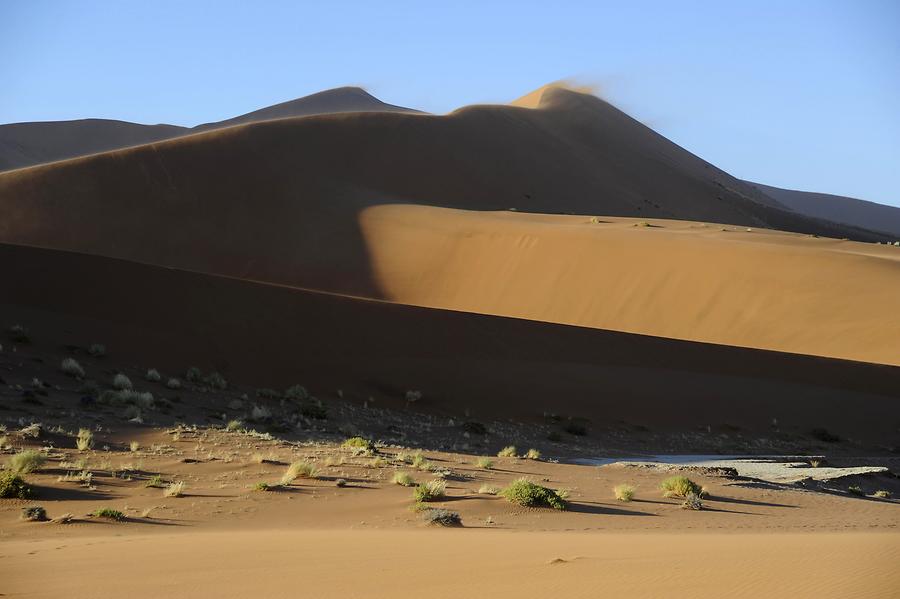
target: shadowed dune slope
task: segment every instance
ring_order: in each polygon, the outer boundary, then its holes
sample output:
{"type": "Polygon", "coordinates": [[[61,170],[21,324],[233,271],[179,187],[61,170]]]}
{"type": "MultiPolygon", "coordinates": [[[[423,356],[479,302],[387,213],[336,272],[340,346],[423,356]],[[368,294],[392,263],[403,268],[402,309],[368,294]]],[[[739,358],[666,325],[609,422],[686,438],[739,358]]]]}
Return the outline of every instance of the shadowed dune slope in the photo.
{"type": "Polygon", "coordinates": [[[594,222],[587,217],[474,212],[405,205],[384,205],[367,209],[360,217],[378,286],[388,298],[398,302],[683,339],[900,365],[900,248],[813,237],[766,230],[675,221],[610,218],[594,222]]]}
{"type": "Polygon", "coordinates": [[[0,125],[0,171],[14,169],[155,142],[200,132],[258,121],[331,113],[354,112],[419,112],[382,102],[362,89],[355,87],[342,87],[321,92],[268,107],[226,120],[199,125],[192,128],[166,124],[148,125],[105,119],[87,119],[68,121],[32,122],[0,125]]]}
{"type": "Polygon", "coordinates": [[[822,193],[789,190],[756,183],[751,184],[770,197],[798,213],[877,231],[883,231],[900,239],[900,208],[859,199],[822,193]]]}
{"type": "Polygon", "coordinates": [[[782,429],[803,433],[818,425],[856,438],[887,442],[896,434],[900,368],[642,336],[524,320],[424,308],[319,293],[45,249],[0,245],[0,266],[11,285],[0,286],[0,308],[6,318],[30,327],[33,343],[88,343],[100,339],[123,359],[175,372],[192,364],[221,371],[230,379],[279,388],[302,381],[315,389],[343,389],[347,399],[375,396],[381,406],[401,404],[405,389],[423,390],[422,408],[460,414],[467,409],[472,417],[537,418],[546,411],[590,418],[597,427],[624,421],[664,430],[723,424],[764,432],[776,417],[782,429]]]}

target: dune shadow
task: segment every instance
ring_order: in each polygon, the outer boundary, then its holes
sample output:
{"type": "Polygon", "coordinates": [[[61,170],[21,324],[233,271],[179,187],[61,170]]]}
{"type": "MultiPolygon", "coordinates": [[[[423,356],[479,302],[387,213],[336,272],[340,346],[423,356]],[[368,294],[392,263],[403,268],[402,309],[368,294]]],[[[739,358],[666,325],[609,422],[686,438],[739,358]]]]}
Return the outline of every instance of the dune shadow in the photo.
{"type": "Polygon", "coordinates": [[[797,508],[800,506],[770,502],[758,501],[725,497],[710,495],[703,497],[703,501],[707,502],[728,503],[752,506],[770,507],[789,508],[797,508]]]}
{"type": "Polygon", "coordinates": [[[118,493],[104,492],[83,488],[74,489],[53,487],[46,487],[34,486],[36,499],[54,501],[91,500],[118,499],[124,496],[118,493]]]}
{"type": "Polygon", "coordinates": [[[604,504],[589,502],[568,502],[567,511],[575,513],[580,513],[596,515],[610,515],[633,516],[649,516],[654,517],[659,515],[641,511],[626,510],[604,504]]]}

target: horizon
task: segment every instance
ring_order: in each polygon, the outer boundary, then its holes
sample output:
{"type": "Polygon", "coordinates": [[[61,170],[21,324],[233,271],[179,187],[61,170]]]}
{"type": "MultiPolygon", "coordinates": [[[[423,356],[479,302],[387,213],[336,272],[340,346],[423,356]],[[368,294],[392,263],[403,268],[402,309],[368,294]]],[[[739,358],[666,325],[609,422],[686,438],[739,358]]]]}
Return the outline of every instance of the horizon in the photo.
{"type": "Polygon", "coordinates": [[[15,60],[3,68],[7,91],[0,99],[0,123],[98,118],[189,126],[224,119],[336,87],[358,85],[384,102],[439,114],[470,104],[507,103],[546,84],[567,79],[593,87],[601,97],[679,145],[737,177],[772,186],[852,197],[900,207],[895,174],[900,172],[900,78],[895,67],[900,56],[900,7],[890,2],[875,0],[860,3],[798,2],[786,8],[771,2],[749,8],[693,1],[688,9],[652,2],[627,10],[576,3],[567,12],[539,10],[537,4],[478,6],[470,3],[454,11],[397,3],[390,10],[359,5],[337,11],[272,2],[264,12],[236,3],[197,3],[184,8],[174,3],[26,3],[0,6],[0,43],[15,60]],[[546,32],[566,32],[555,39],[546,32]]]}

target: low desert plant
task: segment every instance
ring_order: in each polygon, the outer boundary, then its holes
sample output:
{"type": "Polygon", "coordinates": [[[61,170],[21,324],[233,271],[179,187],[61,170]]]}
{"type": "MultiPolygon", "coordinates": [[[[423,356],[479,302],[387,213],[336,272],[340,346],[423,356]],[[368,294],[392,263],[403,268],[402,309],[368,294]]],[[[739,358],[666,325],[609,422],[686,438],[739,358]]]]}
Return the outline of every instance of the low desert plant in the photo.
{"type": "Polygon", "coordinates": [[[494,464],[493,460],[487,457],[480,457],[476,459],[476,464],[479,468],[486,469],[491,469],[494,464]]]}
{"type": "Polygon", "coordinates": [[[80,428],[76,440],[76,446],[79,451],[88,451],[94,444],[93,433],[87,428],[80,428]]]}
{"type": "Polygon", "coordinates": [[[700,497],[702,491],[701,487],[687,477],[678,475],[670,477],[664,480],[660,485],[660,489],[662,490],[664,497],[675,497],[686,498],[692,494],[700,497]]]}
{"type": "Polygon", "coordinates": [[[19,474],[10,470],[4,470],[0,472],[0,498],[10,498],[27,499],[31,497],[33,493],[31,488],[19,474]]]}
{"type": "Polygon", "coordinates": [[[262,492],[267,491],[271,489],[271,486],[266,482],[258,482],[253,486],[253,490],[262,492]]]}
{"type": "Polygon", "coordinates": [[[508,486],[500,491],[500,495],[504,497],[509,501],[525,507],[549,507],[555,509],[562,510],[566,509],[566,503],[565,499],[558,491],[541,486],[525,478],[521,478],[514,481],[508,486]]]}
{"type": "Polygon", "coordinates": [[[495,486],[487,484],[482,484],[477,491],[478,494],[491,495],[498,495],[501,489],[495,486]]]}
{"type": "Polygon", "coordinates": [[[700,510],[703,508],[703,503],[700,495],[696,493],[688,493],[684,498],[681,506],[683,509],[700,510]]]}
{"type": "Polygon", "coordinates": [[[304,460],[291,463],[280,481],[282,485],[289,485],[298,478],[316,478],[318,475],[318,471],[314,464],[304,460]]]}
{"type": "Polygon", "coordinates": [[[81,365],[73,358],[68,357],[62,360],[60,368],[63,373],[71,377],[82,378],[85,376],[85,372],[81,365]]]}
{"type": "Polygon", "coordinates": [[[817,459],[810,459],[809,462],[810,467],[814,468],[818,468],[822,465],[822,461],[817,459]]]}
{"type": "Polygon", "coordinates": [[[434,479],[418,485],[417,485],[413,492],[414,499],[417,503],[433,501],[443,498],[446,492],[446,481],[439,479],[434,479]]]}
{"type": "Polygon", "coordinates": [[[181,382],[178,378],[172,377],[167,380],[166,387],[173,390],[181,389],[181,382]]]}
{"type": "Polygon", "coordinates": [[[104,344],[95,343],[90,345],[88,351],[91,356],[98,357],[102,357],[106,355],[106,348],[104,344]]]}
{"type": "Polygon", "coordinates": [[[418,402],[422,397],[422,392],[417,390],[409,390],[405,392],[406,406],[408,407],[414,403],[418,402]]]}
{"type": "Polygon", "coordinates": [[[335,486],[338,487],[345,487],[347,484],[347,480],[343,478],[339,478],[335,480],[335,486]]]}
{"type": "Polygon", "coordinates": [[[356,455],[373,455],[376,451],[376,447],[372,441],[358,436],[357,436],[346,439],[342,444],[343,448],[351,449],[356,455]]]}
{"type": "Polygon", "coordinates": [[[223,390],[227,389],[227,382],[223,375],[217,372],[212,372],[205,377],[203,379],[204,384],[213,389],[223,390]]]}
{"type": "Polygon", "coordinates": [[[24,437],[28,437],[36,439],[40,437],[43,431],[42,424],[38,423],[33,423],[29,425],[24,427],[18,431],[20,435],[24,437]]]}
{"type": "Polygon", "coordinates": [[[91,513],[92,516],[97,517],[115,520],[118,521],[125,519],[125,514],[121,511],[109,508],[100,508],[91,513]]]}
{"type": "Polygon", "coordinates": [[[155,368],[151,368],[147,370],[145,376],[145,380],[152,382],[157,382],[161,381],[161,374],[155,368]]]}
{"type": "Polygon", "coordinates": [[[423,512],[422,517],[424,521],[428,524],[444,526],[462,526],[462,521],[459,513],[443,509],[430,509],[423,512]]]}
{"type": "Polygon", "coordinates": [[[139,451],[140,447],[140,443],[137,441],[131,441],[129,444],[129,450],[134,453],[135,452],[139,451]]]}
{"type": "Polygon", "coordinates": [[[515,446],[510,445],[505,447],[497,453],[497,457],[517,457],[517,450],[515,446]]]}
{"type": "Polygon", "coordinates": [[[541,454],[539,450],[532,448],[526,452],[524,458],[534,460],[538,460],[541,458],[541,454]]]}
{"type": "Polygon", "coordinates": [[[45,464],[47,459],[45,455],[39,451],[30,449],[19,452],[10,458],[7,466],[10,472],[17,474],[27,474],[39,469],[45,464]]]}
{"type": "Polygon", "coordinates": [[[872,495],[875,497],[881,499],[889,499],[892,497],[892,493],[890,491],[884,490],[878,490],[872,495]]]}
{"type": "Polygon", "coordinates": [[[32,506],[23,508],[22,507],[21,520],[26,521],[47,521],[47,517],[46,510],[40,506],[32,506]]]}
{"type": "Polygon", "coordinates": [[[615,497],[618,501],[627,502],[631,501],[635,494],[635,490],[634,486],[627,484],[622,484],[616,485],[613,489],[615,497]]]}
{"type": "Polygon", "coordinates": [[[172,498],[182,497],[184,494],[185,483],[183,481],[173,482],[166,486],[162,494],[166,497],[174,497],[172,498]]]}
{"type": "Polygon", "coordinates": [[[152,477],[145,483],[145,487],[152,488],[162,488],[166,486],[166,484],[160,474],[157,474],[152,477]]]}
{"type": "Polygon", "coordinates": [[[858,496],[864,496],[865,494],[861,487],[857,485],[853,485],[849,487],[848,488],[848,492],[853,495],[858,496]]]}
{"type": "Polygon", "coordinates": [[[225,430],[229,432],[237,432],[244,428],[244,424],[241,420],[237,419],[233,419],[226,424],[225,430]]]}
{"type": "Polygon", "coordinates": [[[309,394],[305,387],[301,385],[294,385],[285,390],[284,397],[291,400],[302,401],[309,399],[309,394]]]}
{"type": "Polygon", "coordinates": [[[398,471],[394,473],[392,479],[392,483],[402,486],[407,487],[415,486],[416,484],[415,480],[408,472],[398,471]]]}
{"type": "Polygon", "coordinates": [[[193,366],[188,368],[185,374],[185,379],[189,382],[195,383],[200,381],[202,377],[202,373],[200,369],[193,366]]]}
{"type": "Polygon", "coordinates": [[[114,388],[121,391],[124,390],[131,390],[133,387],[132,383],[129,377],[123,373],[119,373],[114,376],[112,383],[114,388]]]}

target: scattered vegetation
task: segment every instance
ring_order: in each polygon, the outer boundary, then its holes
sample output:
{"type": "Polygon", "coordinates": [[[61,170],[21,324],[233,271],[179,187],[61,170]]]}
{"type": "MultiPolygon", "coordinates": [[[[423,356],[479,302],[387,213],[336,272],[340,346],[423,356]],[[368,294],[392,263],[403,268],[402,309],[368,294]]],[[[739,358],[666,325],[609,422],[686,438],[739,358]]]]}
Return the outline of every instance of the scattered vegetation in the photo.
{"type": "Polygon", "coordinates": [[[853,485],[849,487],[848,488],[848,492],[853,495],[858,496],[865,496],[865,494],[861,487],[857,485],[853,485]]]}
{"type": "Polygon", "coordinates": [[[176,498],[184,496],[184,491],[185,485],[184,481],[179,481],[177,482],[173,482],[166,486],[162,494],[166,497],[171,497],[176,498]]]}
{"type": "Polygon", "coordinates": [[[526,453],[524,457],[527,459],[535,460],[539,460],[541,457],[541,453],[538,449],[530,448],[526,453]]]}
{"type": "Polygon", "coordinates": [[[500,491],[500,494],[509,501],[525,507],[549,507],[555,509],[562,510],[566,509],[566,504],[565,497],[555,490],[550,489],[537,484],[525,478],[521,478],[514,481],[508,486],[500,491]]]}
{"type": "Polygon", "coordinates": [[[892,496],[891,492],[886,490],[878,490],[872,495],[875,497],[881,499],[890,499],[892,496]]]}
{"type": "Polygon", "coordinates": [[[618,501],[627,502],[631,501],[634,497],[635,493],[635,487],[631,485],[622,483],[616,486],[613,489],[615,497],[618,501]]]}
{"type": "Polygon", "coordinates": [[[21,519],[25,521],[46,521],[48,518],[45,509],[39,505],[22,508],[21,519]]]}
{"type": "Polygon", "coordinates": [[[477,491],[478,494],[491,495],[498,495],[501,489],[495,486],[487,484],[482,484],[477,491]]]}
{"type": "Polygon", "coordinates": [[[202,379],[205,385],[213,389],[222,390],[227,390],[227,382],[223,375],[217,372],[212,372],[202,379]]]}
{"type": "Polygon", "coordinates": [[[12,456],[9,460],[8,467],[9,471],[15,474],[27,474],[39,469],[46,463],[47,459],[45,455],[38,450],[28,449],[20,452],[12,456]]]}
{"type": "Polygon", "coordinates": [[[281,484],[286,486],[289,485],[298,478],[316,478],[318,475],[318,471],[314,464],[304,460],[291,463],[281,480],[281,484]]]}
{"type": "Polygon", "coordinates": [[[268,483],[264,482],[259,482],[254,485],[253,490],[256,491],[263,492],[268,491],[272,488],[271,487],[268,483]]]}
{"type": "Polygon", "coordinates": [[[425,511],[424,511],[422,516],[424,521],[429,524],[444,526],[462,526],[462,520],[459,513],[443,509],[430,509],[425,511]]]}
{"type": "Polygon", "coordinates": [[[88,428],[80,428],[76,440],[76,446],[79,451],[86,451],[92,448],[94,443],[93,433],[88,428]]]}
{"type": "Polygon", "coordinates": [[[480,468],[490,470],[494,465],[493,460],[488,457],[479,457],[476,461],[476,465],[480,468]]]}
{"type": "Polygon", "coordinates": [[[342,444],[343,448],[351,449],[356,455],[372,455],[377,452],[375,445],[372,441],[358,436],[357,436],[346,439],[342,444]]]}
{"type": "Polygon", "coordinates": [[[129,444],[129,450],[133,453],[139,451],[140,447],[140,443],[137,441],[132,440],[129,444]]]}
{"type": "Polygon", "coordinates": [[[6,498],[29,499],[33,494],[32,489],[19,474],[10,470],[0,471],[0,498],[6,498]]]}
{"type": "Polygon", "coordinates": [[[109,508],[100,508],[91,513],[92,516],[97,517],[120,521],[125,519],[125,514],[121,511],[109,508]]]}
{"type": "Polygon", "coordinates": [[[189,367],[185,374],[185,380],[192,383],[196,383],[201,381],[202,377],[202,373],[200,369],[193,366],[189,367]]]}
{"type": "Polygon", "coordinates": [[[701,497],[699,493],[689,493],[685,496],[681,506],[684,509],[699,510],[703,510],[703,505],[701,497]]]}
{"type": "Polygon", "coordinates": [[[82,378],[85,376],[85,372],[81,365],[73,358],[68,357],[62,360],[60,368],[62,372],[68,376],[78,378],[82,378]]]}
{"type": "Polygon", "coordinates": [[[497,457],[517,457],[517,450],[515,446],[510,445],[505,447],[498,452],[497,457]]]}
{"type": "Polygon", "coordinates": [[[162,488],[166,486],[166,484],[160,474],[157,474],[152,477],[145,483],[145,487],[152,488],[162,488]]]}
{"type": "Polygon", "coordinates": [[[228,422],[225,428],[226,431],[231,432],[238,432],[244,428],[244,424],[241,420],[237,419],[233,419],[228,422]]]}
{"type": "Polygon", "coordinates": [[[443,498],[446,492],[446,482],[441,479],[434,479],[418,485],[417,485],[413,492],[414,499],[417,503],[434,501],[443,498]]]}
{"type": "Polygon", "coordinates": [[[152,382],[157,382],[161,381],[161,374],[156,369],[152,368],[148,369],[145,375],[145,380],[152,382]]]}
{"type": "Polygon", "coordinates": [[[181,382],[178,378],[172,377],[167,380],[166,387],[173,390],[181,389],[181,382]]]}
{"type": "Polygon", "coordinates": [[[401,471],[394,472],[392,479],[392,483],[402,486],[407,487],[411,487],[417,485],[413,477],[409,473],[401,471]]]}
{"type": "Polygon", "coordinates": [[[126,390],[132,390],[133,386],[131,381],[129,377],[124,374],[120,373],[115,375],[113,379],[112,384],[114,388],[121,391],[126,390]]]}
{"type": "Polygon", "coordinates": [[[664,497],[675,497],[686,498],[690,495],[695,495],[699,498],[702,492],[701,487],[687,477],[678,475],[670,477],[661,482],[660,489],[662,490],[664,497]]]}

